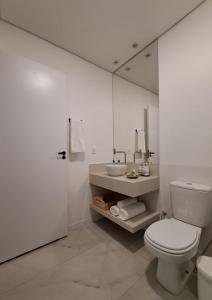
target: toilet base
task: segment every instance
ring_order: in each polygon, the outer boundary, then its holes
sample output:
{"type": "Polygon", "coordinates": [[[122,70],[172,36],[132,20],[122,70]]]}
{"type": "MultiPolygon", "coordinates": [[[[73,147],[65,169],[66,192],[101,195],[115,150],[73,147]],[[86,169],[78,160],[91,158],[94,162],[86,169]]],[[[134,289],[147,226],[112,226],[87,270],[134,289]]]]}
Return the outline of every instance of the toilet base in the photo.
{"type": "Polygon", "coordinates": [[[192,261],[188,261],[184,263],[180,264],[175,264],[164,261],[165,260],[158,259],[157,274],[157,279],[161,285],[171,293],[175,295],[179,294],[181,292],[185,285],[189,277],[193,271],[195,266],[193,262],[192,261]]]}

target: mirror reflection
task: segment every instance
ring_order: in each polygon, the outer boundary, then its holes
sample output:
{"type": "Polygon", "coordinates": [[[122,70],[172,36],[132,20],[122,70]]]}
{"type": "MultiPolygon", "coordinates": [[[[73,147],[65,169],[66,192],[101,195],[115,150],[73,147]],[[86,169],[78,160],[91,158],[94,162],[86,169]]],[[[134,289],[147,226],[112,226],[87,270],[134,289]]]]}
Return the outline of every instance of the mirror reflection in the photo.
{"type": "Polygon", "coordinates": [[[155,41],[117,70],[113,75],[113,100],[114,122],[114,162],[123,162],[147,163],[149,162],[157,164],[159,161],[159,101],[158,88],[159,84],[158,75],[158,43],[155,41]]]}

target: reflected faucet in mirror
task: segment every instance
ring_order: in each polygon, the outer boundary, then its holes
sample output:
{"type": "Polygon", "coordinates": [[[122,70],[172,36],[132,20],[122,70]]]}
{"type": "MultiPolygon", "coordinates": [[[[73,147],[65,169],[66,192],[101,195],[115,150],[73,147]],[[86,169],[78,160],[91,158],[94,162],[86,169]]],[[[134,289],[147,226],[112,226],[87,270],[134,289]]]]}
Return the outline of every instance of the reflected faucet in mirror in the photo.
{"type": "Polygon", "coordinates": [[[134,152],[133,161],[135,165],[136,158],[136,154],[140,154],[140,159],[142,156],[142,151],[140,150],[134,152]]]}
{"type": "Polygon", "coordinates": [[[149,162],[149,158],[153,156],[155,153],[150,151],[149,152],[149,148],[144,154],[142,151],[143,150],[135,151],[134,154],[134,165],[136,162],[136,154],[140,154],[140,157],[141,159],[143,154],[144,163],[148,163],[149,162]]]}
{"type": "Polygon", "coordinates": [[[144,162],[148,162],[149,161],[149,157],[150,158],[156,153],[149,151],[149,148],[145,154],[144,152],[144,162]]]}
{"type": "Polygon", "coordinates": [[[114,155],[122,153],[123,155],[124,153],[124,164],[126,164],[126,151],[117,151],[114,147],[113,152],[114,155]]]}

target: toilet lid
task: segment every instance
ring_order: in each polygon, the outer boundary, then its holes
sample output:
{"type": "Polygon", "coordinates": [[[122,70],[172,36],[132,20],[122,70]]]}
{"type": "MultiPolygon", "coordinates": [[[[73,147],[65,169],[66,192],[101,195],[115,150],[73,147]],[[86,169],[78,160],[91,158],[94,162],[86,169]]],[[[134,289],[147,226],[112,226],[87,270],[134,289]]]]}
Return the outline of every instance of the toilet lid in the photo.
{"type": "Polygon", "coordinates": [[[175,219],[165,219],[160,221],[156,222],[149,226],[147,230],[146,229],[146,234],[151,241],[156,244],[166,249],[174,250],[178,251],[183,250],[189,247],[193,244],[194,244],[197,239],[198,236],[197,229],[193,226],[177,220],[175,219]]]}

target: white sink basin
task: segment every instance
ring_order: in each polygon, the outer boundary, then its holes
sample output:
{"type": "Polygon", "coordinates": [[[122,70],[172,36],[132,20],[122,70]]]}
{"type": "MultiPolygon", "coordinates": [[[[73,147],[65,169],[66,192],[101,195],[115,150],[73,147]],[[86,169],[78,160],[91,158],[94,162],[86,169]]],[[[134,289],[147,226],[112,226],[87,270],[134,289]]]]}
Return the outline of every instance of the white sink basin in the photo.
{"type": "Polygon", "coordinates": [[[105,167],[106,171],[109,176],[121,176],[125,174],[126,174],[127,170],[127,165],[123,164],[108,164],[110,165],[105,165],[105,167]]]}

